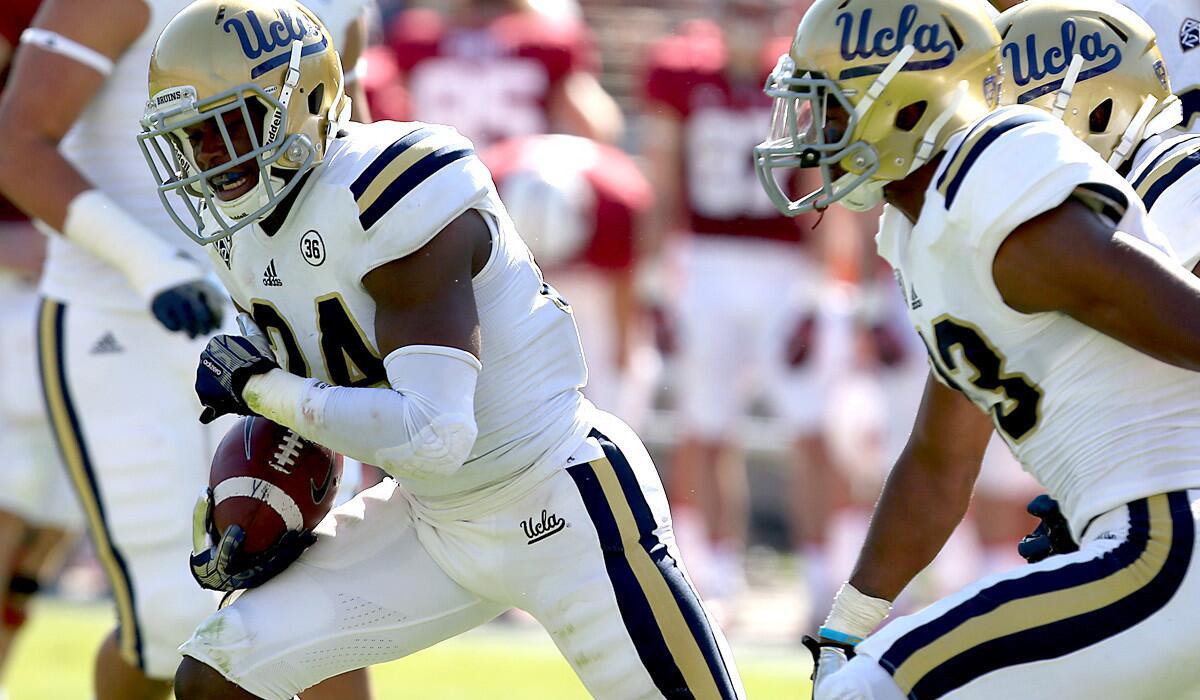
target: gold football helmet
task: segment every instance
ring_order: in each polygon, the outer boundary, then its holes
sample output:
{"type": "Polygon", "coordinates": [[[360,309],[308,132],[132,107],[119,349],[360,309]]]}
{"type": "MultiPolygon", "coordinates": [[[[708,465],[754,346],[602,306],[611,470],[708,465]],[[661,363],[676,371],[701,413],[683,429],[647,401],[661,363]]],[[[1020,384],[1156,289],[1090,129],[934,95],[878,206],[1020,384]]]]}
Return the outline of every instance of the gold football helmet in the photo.
{"type": "Polygon", "coordinates": [[[302,5],[286,0],[196,0],[167,23],[153,50],[149,71],[149,96],[138,141],[158,183],[160,198],[175,222],[199,244],[219,241],[267,214],[302,181],[301,175],[323,159],[329,141],[349,117],[350,101],[344,92],[341,64],[329,33],[318,18],[302,5]],[[207,169],[200,166],[190,134],[200,127],[215,128],[225,145],[225,157],[207,169]],[[231,135],[240,118],[249,135],[250,149],[236,147],[231,135]],[[169,193],[178,193],[191,220],[186,222],[170,201],[169,193]],[[206,229],[200,212],[206,207],[217,226],[206,229]]]}
{"type": "Polygon", "coordinates": [[[1099,152],[1114,168],[1123,164],[1143,139],[1171,128],[1183,118],[1179,100],[1173,95],[1154,31],[1139,15],[1114,0],[1042,0],[1016,5],[997,18],[997,27],[1003,39],[1001,54],[1009,81],[1001,99],[1005,104],[1030,104],[1062,118],[1075,134],[1099,152]]]}
{"type": "Polygon", "coordinates": [[[867,210],[882,200],[883,185],[905,177],[940,152],[948,137],[997,106],[1001,84],[1000,41],[986,0],[816,0],[798,27],[790,53],[782,57],[767,81],[766,93],[777,100],[769,138],[755,149],[756,167],[763,184],[780,210],[791,216],[839,202],[854,210],[867,210]],[[785,191],[774,171],[798,167],[821,169],[823,186],[795,201],[785,191]]]}

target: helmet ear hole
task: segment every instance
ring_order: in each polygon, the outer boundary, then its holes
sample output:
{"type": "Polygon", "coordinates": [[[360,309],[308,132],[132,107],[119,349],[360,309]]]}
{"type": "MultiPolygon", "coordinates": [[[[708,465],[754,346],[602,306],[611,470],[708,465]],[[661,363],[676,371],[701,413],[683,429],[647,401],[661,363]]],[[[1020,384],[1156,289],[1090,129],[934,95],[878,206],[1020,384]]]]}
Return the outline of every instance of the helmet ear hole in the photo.
{"type": "Polygon", "coordinates": [[[906,106],[900,109],[897,113],[894,124],[899,129],[906,132],[911,132],[918,124],[926,112],[928,105],[927,101],[920,101],[906,106]]]}
{"type": "Polygon", "coordinates": [[[1093,133],[1103,133],[1108,130],[1113,111],[1113,100],[1109,97],[1095,107],[1089,115],[1089,130],[1093,133]]]}
{"type": "Polygon", "coordinates": [[[320,83],[311,91],[308,97],[308,108],[311,114],[315,115],[319,114],[323,100],[323,96],[325,89],[324,83],[320,83]]]}

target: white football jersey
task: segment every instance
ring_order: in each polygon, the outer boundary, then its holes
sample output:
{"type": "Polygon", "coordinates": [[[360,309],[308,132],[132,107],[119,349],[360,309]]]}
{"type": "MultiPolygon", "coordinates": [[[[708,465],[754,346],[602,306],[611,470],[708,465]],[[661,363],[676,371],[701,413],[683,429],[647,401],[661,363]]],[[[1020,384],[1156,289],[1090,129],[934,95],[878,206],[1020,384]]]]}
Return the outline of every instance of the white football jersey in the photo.
{"type": "Polygon", "coordinates": [[[1170,132],[1176,135],[1189,132],[1200,133],[1200,0],[1119,0],[1125,5],[1137,12],[1156,32],[1160,49],[1170,78],[1172,90],[1183,99],[1185,116],[1183,124],[1170,132]]]}
{"type": "Polygon", "coordinates": [[[1077,537],[1092,517],[1140,497],[1200,484],[1200,375],[1155,360],[1060,313],[1021,314],[1005,304],[992,279],[992,264],[998,248],[1016,226],[1064,202],[1077,188],[1087,188],[1112,205],[1105,208],[1122,230],[1169,251],[1170,246],[1149,222],[1135,192],[1090,147],[1075,138],[1062,122],[1034,108],[1016,106],[999,109],[953,137],[926,194],[924,205],[915,226],[896,208],[886,207],[877,241],[880,254],[891,263],[909,306],[910,318],[928,347],[934,376],[992,415],[997,429],[1024,467],[1059,501],[1077,537]]]}
{"type": "MultiPolygon", "coordinates": [[[[145,30],[118,59],[111,74],[59,145],[61,153],[94,185],[152,231],[172,243],[182,255],[200,260],[194,246],[171,220],[156,191],[156,184],[136,141],[147,95],[147,76],[152,49],[163,28],[191,0],[144,0],[151,14],[145,30]]],[[[42,293],[58,300],[98,307],[126,309],[147,309],[147,303],[138,297],[120,272],[59,235],[51,235],[41,286],[42,293]]],[[[330,27],[336,41],[341,41],[351,20],[365,10],[366,0],[322,0],[312,3],[313,12],[341,27],[340,34],[330,27]]]]}
{"type": "Polygon", "coordinates": [[[1142,200],[1151,220],[1169,241],[1178,259],[1190,271],[1200,262],[1200,226],[1198,222],[1200,211],[1200,150],[1200,135],[1184,135],[1159,144],[1147,153],[1139,153],[1136,160],[1137,165],[1126,178],[1142,200]]]}
{"type": "Polygon", "coordinates": [[[571,309],[544,281],[498,197],[489,174],[466,139],[451,128],[418,123],[353,124],[331,142],[326,159],[311,172],[278,231],[270,236],[256,223],[207,248],[217,272],[239,306],[249,311],[269,337],[282,366],[292,373],[344,386],[388,386],[375,335],[375,304],[360,282],[368,271],[417,251],[458,215],[474,208],[493,228],[490,260],[473,281],[481,331],[481,370],[474,399],[478,436],[468,461],[457,475],[438,482],[403,480],[408,490],[421,498],[446,500],[479,492],[531,469],[557,470],[587,434],[586,405],[579,390],[586,383],[586,370],[571,309]]]}

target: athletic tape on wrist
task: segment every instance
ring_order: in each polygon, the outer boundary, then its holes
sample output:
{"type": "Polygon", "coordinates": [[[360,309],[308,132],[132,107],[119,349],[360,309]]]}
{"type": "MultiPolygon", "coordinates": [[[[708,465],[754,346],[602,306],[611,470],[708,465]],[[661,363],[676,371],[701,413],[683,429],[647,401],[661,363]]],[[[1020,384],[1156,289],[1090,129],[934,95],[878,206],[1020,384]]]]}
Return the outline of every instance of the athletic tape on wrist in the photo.
{"type": "Polygon", "coordinates": [[[826,631],[833,632],[850,637],[866,638],[887,616],[891,609],[891,602],[865,595],[848,582],[845,582],[838,593],[820,634],[838,642],[834,637],[826,635],[826,631]]]}

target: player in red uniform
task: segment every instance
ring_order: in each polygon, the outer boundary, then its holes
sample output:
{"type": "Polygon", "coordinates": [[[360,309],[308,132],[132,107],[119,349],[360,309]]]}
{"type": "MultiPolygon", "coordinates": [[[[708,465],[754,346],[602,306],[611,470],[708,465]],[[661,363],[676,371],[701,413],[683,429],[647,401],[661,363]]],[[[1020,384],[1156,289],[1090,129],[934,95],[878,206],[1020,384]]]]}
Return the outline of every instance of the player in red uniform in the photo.
{"type": "Polygon", "coordinates": [[[641,320],[633,279],[639,232],[654,201],[650,184],[630,156],[613,147],[580,137],[565,135],[544,135],[505,140],[483,154],[506,206],[547,278],[572,305],[588,363],[588,382],[584,394],[602,409],[617,412],[635,427],[646,417],[659,362],[641,320]]]}
{"type": "MultiPolygon", "coordinates": [[[[14,639],[26,617],[26,605],[33,594],[61,568],[61,554],[79,528],[81,519],[68,485],[62,465],[58,462],[36,380],[36,365],[33,336],[36,301],[35,285],[45,252],[44,238],[14,205],[0,197],[0,454],[6,455],[0,474],[5,486],[0,492],[0,667],[4,664],[14,639]]],[[[41,0],[11,0],[0,14],[0,87],[7,79],[7,69],[22,31],[30,24],[41,0]]]]}
{"type": "MultiPolygon", "coordinates": [[[[710,598],[736,593],[741,577],[740,560],[747,517],[745,468],[741,460],[733,458],[738,421],[749,398],[740,382],[750,369],[786,430],[796,439],[796,481],[804,487],[798,497],[799,530],[806,542],[818,542],[829,505],[830,478],[820,434],[822,396],[838,333],[813,334],[826,275],[811,234],[816,218],[789,219],[779,215],[761,191],[750,154],[763,126],[770,123],[771,104],[760,88],[778,47],[787,45],[787,38],[764,42],[781,7],[773,0],[724,0],[715,23],[695,22],[679,35],[666,38],[652,48],[645,84],[644,142],[660,204],[653,229],[659,237],[676,227],[690,232],[683,242],[683,287],[678,304],[680,381],[678,389],[684,430],[673,464],[671,490],[681,544],[701,550],[700,519],[706,520],[713,564],[692,566],[710,598]]],[[[823,569],[820,553],[810,547],[810,564],[823,569]]]]}
{"type": "Polygon", "coordinates": [[[597,60],[587,28],[577,20],[540,14],[519,0],[458,0],[442,12],[429,9],[410,10],[397,15],[386,28],[390,56],[378,51],[372,54],[372,71],[397,77],[405,90],[403,99],[391,94],[382,100],[378,91],[395,92],[395,85],[372,79],[376,99],[372,103],[376,118],[405,119],[453,125],[481,148],[505,138],[562,131],[612,143],[623,129],[620,110],[594,76],[597,60]]]}

